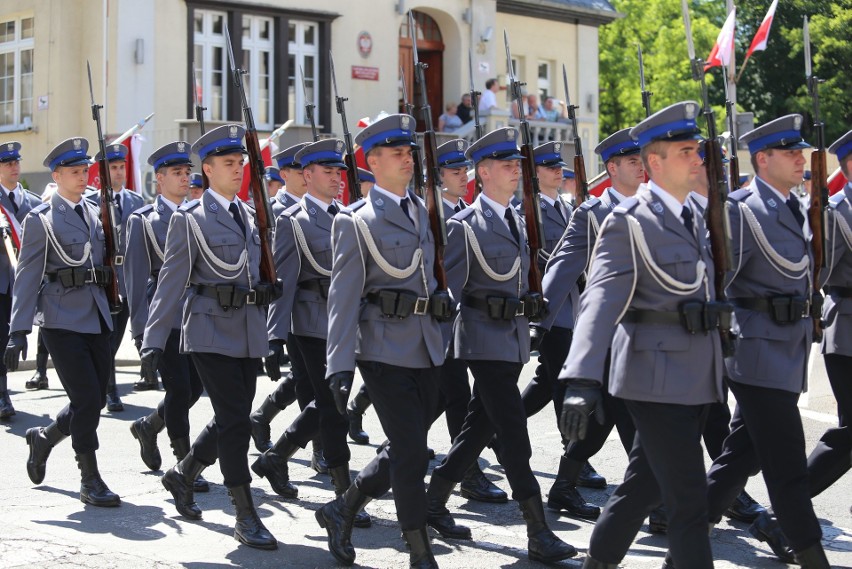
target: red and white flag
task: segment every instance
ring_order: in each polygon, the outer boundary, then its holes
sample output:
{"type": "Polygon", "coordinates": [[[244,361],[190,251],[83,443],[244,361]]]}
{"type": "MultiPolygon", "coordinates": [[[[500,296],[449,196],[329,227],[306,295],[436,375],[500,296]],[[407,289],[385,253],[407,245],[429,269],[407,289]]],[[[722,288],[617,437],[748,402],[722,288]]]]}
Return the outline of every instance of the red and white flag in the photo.
{"type": "Polygon", "coordinates": [[[755,35],[746,55],[746,58],[750,57],[755,51],[760,51],[765,50],[768,42],[768,39],[774,16],[777,6],[779,0],[773,0],[773,1],[768,11],[755,35]]]}
{"type": "Polygon", "coordinates": [[[736,22],[736,8],[734,7],[729,14],[709,55],[706,61],[705,71],[716,66],[722,66],[727,67],[730,63],[734,49],[735,32],[736,22]]]}

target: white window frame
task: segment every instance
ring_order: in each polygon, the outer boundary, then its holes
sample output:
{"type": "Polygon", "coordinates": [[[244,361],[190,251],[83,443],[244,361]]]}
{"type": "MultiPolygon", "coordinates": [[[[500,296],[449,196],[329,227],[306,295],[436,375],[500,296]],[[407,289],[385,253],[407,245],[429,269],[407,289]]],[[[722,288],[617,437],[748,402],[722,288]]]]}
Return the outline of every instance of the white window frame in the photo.
{"type": "Polygon", "coordinates": [[[537,75],[537,93],[540,99],[540,104],[543,104],[543,99],[547,96],[552,96],[552,91],[551,87],[552,81],[552,73],[553,67],[551,62],[546,60],[539,60],[536,71],[537,75]],[[546,70],[546,77],[542,78],[539,73],[542,66],[545,66],[546,70]]]}
{"type": "MultiPolygon", "coordinates": [[[[34,92],[30,92],[30,115],[22,117],[22,88],[21,53],[29,50],[33,53],[30,57],[34,57],[34,37],[22,38],[22,21],[34,18],[33,14],[21,17],[4,19],[0,21],[0,25],[4,25],[10,21],[15,23],[15,38],[10,42],[0,43],[0,54],[12,54],[14,59],[13,64],[13,88],[12,101],[13,105],[12,124],[0,125],[0,132],[6,132],[32,129],[33,114],[35,110],[35,97],[34,92]]],[[[30,88],[34,91],[34,85],[30,88]]],[[[34,71],[30,74],[34,76],[34,71]]]]}
{"type": "Polygon", "coordinates": [[[246,86],[249,103],[254,112],[257,128],[261,130],[274,130],[275,75],[274,70],[274,45],[275,31],[273,18],[248,14],[243,14],[243,18],[249,19],[249,36],[242,36],[242,48],[244,55],[248,52],[249,61],[242,63],[247,65],[248,72],[246,86]],[[258,119],[261,115],[260,111],[261,107],[260,94],[260,76],[255,71],[260,69],[260,59],[263,52],[269,53],[268,74],[269,82],[267,108],[266,116],[268,120],[262,122],[258,119]],[[260,39],[260,31],[263,23],[268,23],[270,32],[269,37],[265,39],[260,39]]]}
{"type": "Polygon", "coordinates": [[[224,34],[215,34],[212,30],[214,17],[223,17],[223,23],[227,23],[228,14],[224,12],[204,9],[196,9],[192,18],[202,17],[202,32],[195,31],[195,21],[193,20],[193,58],[197,47],[202,49],[202,62],[195,61],[196,84],[201,88],[202,100],[202,105],[207,108],[204,114],[205,120],[220,121],[227,121],[227,116],[230,74],[226,42],[224,34]],[[220,115],[213,116],[214,108],[210,96],[213,91],[213,84],[212,55],[215,48],[223,49],[222,67],[219,71],[223,72],[222,91],[222,101],[219,109],[220,115]]]}
{"type": "MultiPolygon", "coordinates": [[[[312,92],[313,104],[318,108],[319,54],[319,39],[320,27],[317,21],[290,20],[289,25],[296,25],[296,42],[288,41],[288,55],[292,56],[294,65],[289,69],[288,88],[289,90],[291,80],[293,85],[293,91],[289,93],[291,107],[293,111],[288,118],[293,119],[296,124],[307,125],[308,121],[305,111],[305,96],[300,69],[305,70],[305,58],[310,55],[313,59],[312,73],[313,81],[312,92]],[[314,45],[304,44],[304,30],[309,27],[314,27],[314,45]]],[[[314,122],[318,122],[318,109],[314,108],[314,122]]],[[[289,27],[285,33],[289,35],[289,27]]]]}

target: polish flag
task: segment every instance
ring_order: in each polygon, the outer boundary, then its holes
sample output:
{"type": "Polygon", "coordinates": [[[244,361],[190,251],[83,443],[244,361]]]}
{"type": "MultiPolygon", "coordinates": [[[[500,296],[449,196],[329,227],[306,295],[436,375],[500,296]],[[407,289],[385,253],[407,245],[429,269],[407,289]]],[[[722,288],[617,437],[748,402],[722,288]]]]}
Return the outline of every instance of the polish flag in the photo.
{"type": "Polygon", "coordinates": [[[769,34],[778,2],[778,0],[773,0],[773,1],[767,13],[754,37],[750,47],[747,52],[746,58],[750,57],[755,51],[761,51],[766,49],[769,34]]]}
{"type": "Polygon", "coordinates": [[[730,63],[734,47],[736,16],[736,8],[734,7],[729,14],[709,55],[705,67],[705,72],[709,69],[716,66],[722,66],[727,67],[730,63]]]}

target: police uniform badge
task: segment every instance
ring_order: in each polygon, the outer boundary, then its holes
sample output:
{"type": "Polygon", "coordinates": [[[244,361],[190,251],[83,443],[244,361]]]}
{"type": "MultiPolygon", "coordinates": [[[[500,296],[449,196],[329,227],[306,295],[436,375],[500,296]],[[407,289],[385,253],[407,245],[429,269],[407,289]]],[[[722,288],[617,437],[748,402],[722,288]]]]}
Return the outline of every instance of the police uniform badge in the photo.
{"type": "Polygon", "coordinates": [[[210,203],[208,207],[212,212],[217,212],[219,208],[218,204],[214,201],[210,203]]]}
{"type": "Polygon", "coordinates": [[[312,207],[308,210],[310,214],[310,215],[315,216],[316,214],[316,209],[312,207]]]}
{"type": "Polygon", "coordinates": [[[794,117],[794,126],[795,130],[800,130],[802,125],[802,118],[799,114],[794,117]]]}
{"type": "Polygon", "coordinates": [[[384,205],[384,202],[382,198],[378,198],[375,202],[376,205],[380,207],[384,205]]]}
{"type": "Polygon", "coordinates": [[[484,215],[488,218],[491,218],[493,214],[492,210],[489,209],[484,211],[484,215]]]}
{"type": "Polygon", "coordinates": [[[405,115],[404,114],[401,118],[401,126],[402,130],[408,130],[409,128],[410,120],[409,116],[405,115]]]}
{"type": "Polygon", "coordinates": [[[777,203],[776,202],[773,198],[769,198],[767,201],[767,203],[770,207],[775,208],[777,207],[777,203]]]}
{"type": "Polygon", "coordinates": [[[186,144],[185,142],[178,142],[177,144],[177,148],[178,152],[183,153],[185,152],[185,148],[186,144]]]}
{"type": "Polygon", "coordinates": [[[656,213],[659,214],[663,213],[664,208],[662,204],[658,202],[653,202],[651,205],[652,210],[656,213]]]}
{"type": "Polygon", "coordinates": [[[7,146],[8,151],[14,151],[14,143],[8,143],[7,146]]]}
{"type": "Polygon", "coordinates": [[[457,148],[459,152],[463,152],[464,150],[464,141],[463,139],[459,139],[457,142],[457,148]]]}
{"type": "Polygon", "coordinates": [[[231,125],[229,129],[229,134],[230,138],[237,138],[239,127],[236,125],[231,125]]]}
{"type": "Polygon", "coordinates": [[[343,141],[338,141],[336,145],[336,152],[338,153],[342,153],[344,144],[343,141]]]}
{"type": "Polygon", "coordinates": [[[61,213],[65,213],[66,209],[64,203],[60,203],[57,208],[61,213]]]}
{"type": "Polygon", "coordinates": [[[506,130],[506,134],[507,140],[514,140],[516,137],[515,130],[511,128],[510,128],[506,130]]]}
{"type": "Polygon", "coordinates": [[[158,213],[162,213],[164,212],[164,208],[162,203],[159,203],[157,207],[157,211],[158,213]]]}
{"type": "Polygon", "coordinates": [[[561,150],[561,143],[559,142],[555,142],[554,145],[554,152],[560,152],[561,150]]]}
{"type": "Polygon", "coordinates": [[[685,118],[690,120],[695,118],[697,111],[697,105],[693,104],[686,104],[684,106],[685,118]]]}
{"type": "Polygon", "coordinates": [[[82,140],[78,138],[74,138],[76,139],[73,139],[73,147],[75,151],[79,151],[82,147],[82,140]]]}

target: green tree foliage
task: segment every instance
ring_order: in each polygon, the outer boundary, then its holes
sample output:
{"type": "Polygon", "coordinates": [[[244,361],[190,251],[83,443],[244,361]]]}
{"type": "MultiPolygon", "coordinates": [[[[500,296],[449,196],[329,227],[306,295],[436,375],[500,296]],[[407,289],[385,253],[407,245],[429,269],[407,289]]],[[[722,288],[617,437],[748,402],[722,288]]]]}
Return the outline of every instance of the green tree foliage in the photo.
{"type": "MultiPolygon", "coordinates": [[[[804,14],[811,18],[811,36],[815,74],[827,80],[820,88],[822,118],[826,125],[826,140],[830,143],[852,127],[852,75],[849,71],[852,60],[852,0],[780,0],[766,51],[754,53],[737,86],[738,110],[753,112],[758,124],[789,113],[803,113],[810,124],[812,107],[805,83],[802,24],[804,14]]],[[[692,80],[680,7],[680,0],[613,0],[613,5],[625,16],[600,30],[600,73],[601,103],[600,114],[602,135],[633,125],[644,117],[641,101],[636,43],[641,42],[644,54],[647,88],[653,93],[651,110],[655,111],[680,100],[691,99],[700,101],[701,95],[698,83],[692,80]]],[[[722,0],[688,0],[697,55],[706,59],[726,17],[726,2],[722,0]]],[[[738,3],[736,56],[738,71],[747,50],[772,0],[742,0],[738,3]]],[[[718,128],[724,131],[724,93],[722,71],[714,67],[707,75],[710,101],[717,115],[718,128]]],[[[805,135],[811,135],[809,125],[805,135]]]]}

